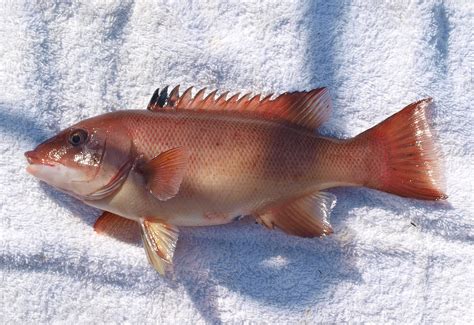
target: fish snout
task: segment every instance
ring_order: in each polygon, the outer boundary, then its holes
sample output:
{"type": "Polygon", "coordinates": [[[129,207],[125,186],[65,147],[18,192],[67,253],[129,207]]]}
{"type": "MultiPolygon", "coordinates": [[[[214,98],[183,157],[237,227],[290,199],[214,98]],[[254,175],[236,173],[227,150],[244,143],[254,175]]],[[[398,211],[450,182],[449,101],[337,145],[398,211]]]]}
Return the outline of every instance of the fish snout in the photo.
{"type": "Polygon", "coordinates": [[[53,165],[46,162],[40,156],[36,150],[31,150],[33,151],[28,151],[24,153],[25,156],[28,162],[28,166],[26,167],[26,171],[30,174],[36,177],[38,177],[38,172],[42,170],[44,171],[46,167],[52,167],[53,165]]]}
{"type": "Polygon", "coordinates": [[[37,155],[37,154],[33,149],[32,151],[28,151],[24,153],[25,156],[29,164],[33,164],[40,163],[41,161],[41,160],[37,155]]]}

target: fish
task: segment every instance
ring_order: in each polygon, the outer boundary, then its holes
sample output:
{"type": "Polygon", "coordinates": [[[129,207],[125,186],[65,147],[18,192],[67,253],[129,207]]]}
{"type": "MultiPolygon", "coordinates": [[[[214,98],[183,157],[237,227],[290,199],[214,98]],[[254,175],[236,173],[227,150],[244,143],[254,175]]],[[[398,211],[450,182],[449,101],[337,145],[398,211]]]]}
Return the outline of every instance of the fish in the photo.
{"type": "Polygon", "coordinates": [[[97,232],[113,235],[120,231],[139,227],[148,262],[163,276],[173,269],[173,258],[181,226],[210,226],[230,223],[240,216],[249,216],[268,229],[279,229],[289,235],[312,238],[328,236],[333,233],[329,218],[337,197],[327,189],[336,187],[365,187],[405,197],[426,200],[446,200],[440,150],[436,146],[434,133],[430,127],[428,114],[432,99],[428,98],[414,102],[380,123],[352,138],[340,139],[320,135],[318,128],[329,119],[333,107],[328,88],[283,93],[279,95],[231,95],[227,92],[186,89],[181,95],[178,86],[169,91],[169,86],[155,91],[146,109],[116,111],[83,120],[63,130],[25,154],[28,162],[27,172],[44,182],[102,211],[94,226],[97,232]]]}

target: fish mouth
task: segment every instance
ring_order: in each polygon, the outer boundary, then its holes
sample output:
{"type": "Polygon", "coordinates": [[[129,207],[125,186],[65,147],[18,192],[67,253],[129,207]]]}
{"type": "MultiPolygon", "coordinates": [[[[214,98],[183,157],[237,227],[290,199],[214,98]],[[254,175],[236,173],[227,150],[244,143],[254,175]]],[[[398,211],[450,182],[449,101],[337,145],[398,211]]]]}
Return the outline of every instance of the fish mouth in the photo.
{"type": "Polygon", "coordinates": [[[53,167],[57,164],[56,163],[50,162],[47,161],[39,157],[38,157],[37,153],[33,150],[34,151],[28,151],[24,153],[25,156],[29,164],[26,169],[27,172],[32,175],[35,175],[37,170],[38,165],[43,166],[53,167]]]}

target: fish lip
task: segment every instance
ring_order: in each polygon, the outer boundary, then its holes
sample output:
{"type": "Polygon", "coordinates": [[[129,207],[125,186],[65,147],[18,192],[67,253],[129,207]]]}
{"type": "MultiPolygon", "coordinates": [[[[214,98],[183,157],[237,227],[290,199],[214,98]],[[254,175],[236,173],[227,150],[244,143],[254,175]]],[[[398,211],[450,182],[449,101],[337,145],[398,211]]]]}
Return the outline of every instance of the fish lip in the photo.
{"type": "Polygon", "coordinates": [[[34,150],[30,151],[26,151],[24,154],[29,164],[33,164],[38,163],[39,159],[36,154],[34,150]]]}
{"type": "Polygon", "coordinates": [[[45,167],[52,168],[62,164],[56,163],[49,163],[41,161],[33,163],[30,163],[26,168],[26,172],[35,177],[38,177],[38,172],[40,168],[41,167],[45,167]]]}
{"type": "Polygon", "coordinates": [[[30,165],[42,165],[49,166],[51,167],[56,165],[56,163],[50,162],[47,161],[41,158],[39,158],[34,150],[30,151],[28,151],[24,153],[25,156],[27,160],[30,165]]]}

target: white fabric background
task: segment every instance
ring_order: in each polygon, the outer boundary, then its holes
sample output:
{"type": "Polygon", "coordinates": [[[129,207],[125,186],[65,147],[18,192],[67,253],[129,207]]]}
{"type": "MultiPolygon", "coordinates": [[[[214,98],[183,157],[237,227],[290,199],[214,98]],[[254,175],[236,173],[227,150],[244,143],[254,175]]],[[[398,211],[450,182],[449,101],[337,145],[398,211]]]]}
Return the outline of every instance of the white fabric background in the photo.
{"type": "Polygon", "coordinates": [[[1,322],[22,323],[54,322],[207,323],[332,323],[337,322],[474,323],[473,230],[474,149],[473,120],[473,3],[469,1],[307,1],[204,1],[55,1],[1,1],[0,6],[0,214],[1,322]],[[416,100],[429,96],[434,97],[433,122],[444,154],[450,205],[402,198],[366,189],[333,189],[339,200],[331,219],[336,234],[323,240],[297,238],[269,231],[249,220],[218,227],[183,228],[176,254],[176,280],[163,279],[148,265],[141,243],[130,244],[94,234],[92,226],[100,212],[43,185],[25,172],[24,152],[77,120],[114,110],[145,108],[154,89],[168,84],[269,93],[329,86],[334,102],[334,113],[322,132],[337,137],[352,137],[416,100]]]}

